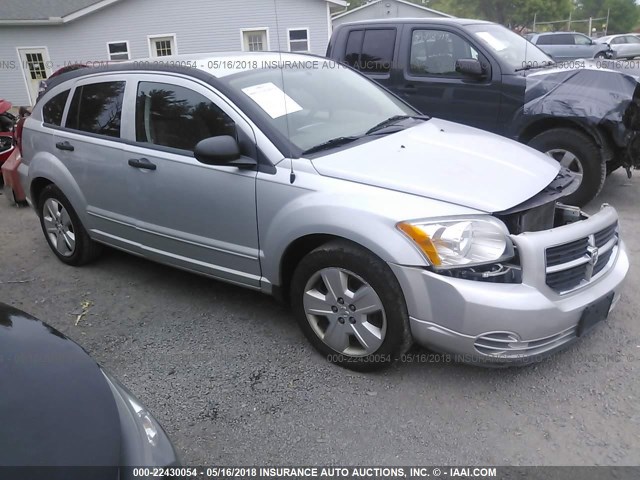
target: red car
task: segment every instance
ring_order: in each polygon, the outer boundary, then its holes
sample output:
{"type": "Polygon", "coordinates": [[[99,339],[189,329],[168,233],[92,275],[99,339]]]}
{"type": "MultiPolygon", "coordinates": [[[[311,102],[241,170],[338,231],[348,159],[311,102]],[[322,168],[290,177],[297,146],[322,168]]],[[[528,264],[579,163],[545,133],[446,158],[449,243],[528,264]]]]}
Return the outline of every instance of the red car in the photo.
{"type": "Polygon", "coordinates": [[[0,168],[2,172],[2,178],[4,185],[4,193],[10,204],[23,204],[27,200],[19,181],[17,169],[21,161],[20,149],[23,125],[29,114],[28,110],[23,108],[20,109],[18,121],[15,123],[16,117],[8,112],[12,105],[9,101],[0,100],[0,117],[2,120],[0,127],[0,168]]]}

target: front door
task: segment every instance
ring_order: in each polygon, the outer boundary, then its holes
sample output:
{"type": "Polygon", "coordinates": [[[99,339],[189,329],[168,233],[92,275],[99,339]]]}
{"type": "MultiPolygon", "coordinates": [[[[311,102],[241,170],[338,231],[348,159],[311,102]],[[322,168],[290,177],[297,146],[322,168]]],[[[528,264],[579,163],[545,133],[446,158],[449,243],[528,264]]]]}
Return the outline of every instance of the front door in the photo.
{"type": "Polygon", "coordinates": [[[213,136],[230,135],[239,139],[242,154],[255,158],[255,137],[250,127],[237,112],[208,88],[187,79],[137,75],[127,105],[136,105],[128,118],[130,142],[124,148],[129,173],[130,197],[136,205],[136,224],[142,249],[148,257],[176,266],[245,285],[259,287],[260,271],[256,208],[256,170],[243,170],[230,166],[213,166],[200,163],[193,156],[194,147],[199,141],[213,136]]]}
{"type": "Polygon", "coordinates": [[[20,59],[20,63],[25,80],[30,101],[30,105],[34,105],[38,96],[39,85],[42,80],[46,80],[51,73],[51,65],[46,48],[18,48],[18,52],[20,59]]]}
{"type": "Polygon", "coordinates": [[[501,86],[499,67],[491,65],[487,58],[465,38],[455,32],[435,27],[414,26],[409,34],[405,34],[401,46],[402,79],[392,90],[424,114],[492,131],[496,130],[500,106],[501,86]],[[478,59],[485,67],[485,76],[481,78],[468,77],[455,71],[456,59],[478,59]]]}

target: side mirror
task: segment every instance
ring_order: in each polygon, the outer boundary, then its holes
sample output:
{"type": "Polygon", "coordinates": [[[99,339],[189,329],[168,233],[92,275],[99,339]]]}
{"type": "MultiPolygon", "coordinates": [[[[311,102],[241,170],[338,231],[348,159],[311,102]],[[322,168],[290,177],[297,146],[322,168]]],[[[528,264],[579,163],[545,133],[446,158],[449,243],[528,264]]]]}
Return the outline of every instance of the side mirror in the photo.
{"type": "Polygon", "coordinates": [[[195,146],[194,153],[194,157],[200,162],[207,165],[230,166],[234,166],[240,168],[253,168],[258,164],[255,160],[241,156],[238,143],[234,137],[226,135],[207,138],[202,140],[195,146]]]}
{"type": "Polygon", "coordinates": [[[476,59],[457,59],[455,65],[456,72],[460,73],[464,75],[472,76],[477,77],[483,77],[484,73],[480,61],[476,59]]]}

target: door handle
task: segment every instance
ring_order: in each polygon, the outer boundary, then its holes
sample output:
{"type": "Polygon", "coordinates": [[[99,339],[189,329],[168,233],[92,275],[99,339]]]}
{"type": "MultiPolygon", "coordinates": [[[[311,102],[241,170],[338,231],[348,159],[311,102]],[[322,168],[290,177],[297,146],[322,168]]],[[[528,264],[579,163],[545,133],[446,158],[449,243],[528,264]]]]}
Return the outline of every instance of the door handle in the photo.
{"type": "Polygon", "coordinates": [[[74,151],[74,146],[72,145],[67,141],[62,141],[64,142],[59,142],[55,145],[57,149],[65,151],[74,151]]]}
{"type": "Polygon", "coordinates": [[[138,159],[129,159],[128,161],[128,165],[135,168],[151,170],[153,171],[157,169],[156,165],[149,161],[149,160],[145,158],[142,158],[138,159]]]}

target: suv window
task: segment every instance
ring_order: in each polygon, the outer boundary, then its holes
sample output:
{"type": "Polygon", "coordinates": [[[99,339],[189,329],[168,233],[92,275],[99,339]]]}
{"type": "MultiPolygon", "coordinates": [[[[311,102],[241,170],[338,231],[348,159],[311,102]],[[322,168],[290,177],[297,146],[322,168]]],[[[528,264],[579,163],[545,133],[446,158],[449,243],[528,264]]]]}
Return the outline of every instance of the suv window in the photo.
{"type": "Polygon", "coordinates": [[[48,101],[43,107],[43,120],[45,124],[60,126],[62,122],[63,113],[70,90],[67,90],[58,94],[48,101]]]}
{"type": "Polygon", "coordinates": [[[347,40],[347,44],[345,54],[345,58],[348,64],[357,69],[364,72],[381,74],[388,73],[391,68],[396,38],[396,29],[370,29],[365,31],[359,30],[351,31],[347,40]]]}
{"type": "Polygon", "coordinates": [[[590,45],[594,42],[588,37],[583,35],[575,34],[577,35],[573,35],[574,39],[576,45],[590,45]]]}
{"type": "Polygon", "coordinates": [[[535,43],[538,45],[552,45],[553,43],[552,38],[553,40],[553,36],[549,35],[540,35],[535,43]]]}
{"type": "Polygon", "coordinates": [[[552,35],[553,40],[552,41],[554,45],[574,45],[575,43],[574,35],[570,34],[558,34],[556,35],[552,35]]]}
{"type": "Polygon", "coordinates": [[[410,58],[410,73],[420,75],[461,76],[456,72],[455,65],[458,59],[479,59],[479,54],[468,42],[456,34],[450,32],[434,30],[413,30],[410,58]]]}
{"type": "Polygon", "coordinates": [[[136,141],[183,150],[193,151],[196,144],[203,139],[216,136],[227,135],[236,136],[236,129],[234,121],[207,98],[202,95],[187,88],[169,84],[150,82],[140,82],[137,91],[136,118],[136,141]]]}
{"type": "Polygon", "coordinates": [[[73,129],[91,133],[113,137],[120,137],[121,116],[124,90],[126,82],[122,81],[111,81],[84,85],[76,88],[67,116],[66,127],[73,129]]]}

